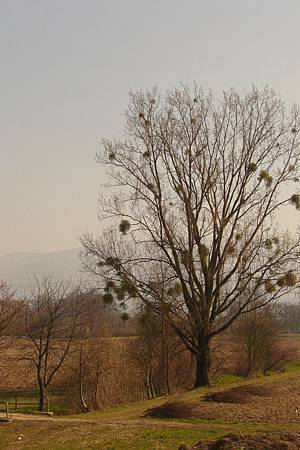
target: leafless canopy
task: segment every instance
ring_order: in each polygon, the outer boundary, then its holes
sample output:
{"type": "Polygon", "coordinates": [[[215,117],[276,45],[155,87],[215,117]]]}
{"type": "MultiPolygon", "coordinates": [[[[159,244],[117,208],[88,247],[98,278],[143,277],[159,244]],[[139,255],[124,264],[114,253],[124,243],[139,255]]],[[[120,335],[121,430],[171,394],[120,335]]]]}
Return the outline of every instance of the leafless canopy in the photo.
{"type": "Polygon", "coordinates": [[[5,337],[10,334],[11,334],[12,328],[18,321],[23,306],[22,302],[16,299],[14,291],[4,282],[0,282],[0,336],[1,338],[5,337]]]}
{"type": "Polygon", "coordinates": [[[298,191],[300,112],[295,106],[288,114],[281,99],[268,87],[260,91],[254,88],[242,95],[233,90],[224,93],[221,101],[216,101],[212,94],[206,95],[196,86],[191,89],[184,86],[162,97],[158,91],[131,93],[129,107],[126,113],[127,125],[123,140],[104,140],[102,149],[97,155],[97,160],[105,166],[112,182],[108,194],[101,202],[101,219],[109,221],[109,227],[99,239],[87,234],[82,238],[86,268],[108,280],[106,292],[117,292],[122,303],[129,297],[135,297],[167,312],[174,327],[185,343],[195,354],[199,354],[199,341],[207,340],[225,329],[242,313],[250,311],[284,295],[297,287],[299,236],[285,233],[276,226],[276,215],[279,209],[293,207],[300,210],[300,197],[298,191]]]}
{"type": "Polygon", "coordinates": [[[27,301],[26,333],[30,341],[24,350],[25,355],[24,358],[32,362],[36,369],[37,380],[40,391],[40,410],[42,411],[44,406],[46,394],[46,390],[61,367],[68,353],[77,328],[79,324],[82,304],[81,301],[81,293],[78,288],[72,289],[67,285],[61,282],[56,282],[50,277],[45,277],[40,281],[36,279],[36,286],[29,295],[27,301]]]}

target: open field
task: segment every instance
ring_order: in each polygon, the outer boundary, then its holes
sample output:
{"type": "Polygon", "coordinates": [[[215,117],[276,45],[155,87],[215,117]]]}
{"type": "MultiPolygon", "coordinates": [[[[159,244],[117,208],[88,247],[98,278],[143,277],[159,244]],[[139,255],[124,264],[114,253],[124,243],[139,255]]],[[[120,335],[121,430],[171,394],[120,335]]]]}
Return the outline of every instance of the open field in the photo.
{"type": "MultiPolygon", "coordinates": [[[[0,352],[0,368],[1,372],[0,385],[0,395],[2,390],[13,389],[36,389],[36,382],[34,368],[29,362],[22,359],[26,351],[26,347],[30,342],[25,339],[15,339],[12,345],[5,351],[0,352]]],[[[216,349],[215,352],[217,359],[221,359],[225,369],[231,373],[233,357],[231,338],[229,334],[223,334],[219,344],[218,339],[212,342],[216,349]]],[[[281,336],[281,343],[282,347],[287,349],[292,352],[294,360],[300,360],[300,334],[285,334],[281,336]]],[[[135,346],[135,337],[111,337],[102,339],[111,341],[110,352],[112,354],[119,352],[123,354],[126,350],[126,346],[135,346]]],[[[63,370],[54,377],[54,385],[59,386],[65,375],[63,370]]],[[[68,366],[68,357],[63,367],[68,366]]],[[[69,358],[72,359],[72,352],[69,358]]],[[[113,361],[115,366],[117,361],[113,361]]]]}
{"type": "MultiPolygon", "coordinates": [[[[1,379],[0,398],[10,402],[10,407],[14,420],[8,424],[0,424],[0,448],[11,449],[25,449],[62,450],[67,449],[140,450],[177,449],[182,443],[193,445],[200,441],[214,440],[229,433],[242,434],[265,433],[279,431],[300,431],[300,363],[295,362],[289,364],[285,373],[245,380],[237,376],[226,374],[218,377],[213,387],[200,389],[153,400],[132,403],[85,414],[57,416],[65,413],[69,410],[56,386],[50,394],[50,408],[56,415],[52,417],[24,414],[37,410],[37,391],[34,387],[34,375],[28,366],[22,371],[22,361],[11,357],[5,368],[7,376],[1,379]],[[18,409],[14,411],[15,396],[18,396],[18,409]],[[32,405],[21,405],[22,401],[32,403],[32,405]]],[[[282,346],[293,350],[294,359],[300,361],[300,335],[282,335],[282,346]]],[[[227,341],[219,350],[230,359],[230,349],[227,341]]],[[[9,352],[18,356],[19,350],[17,346],[9,352]]],[[[0,362],[4,363],[5,359],[1,353],[0,362]]],[[[19,348],[24,347],[22,341],[19,348]]]]}
{"type": "Polygon", "coordinates": [[[212,388],[204,388],[182,394],[144,402],[135,403],[81,415],[48,418],[37,416],[16,415],[14,420],[8,424],[0,424],[0,446],[10,450],[21,449],[66,450],[71,449],[140,450],[177,449],[182,442],[191,445],[201,440],[212,440],[229,433],[245,434],[264,433],[275,431],[300,431],[300,416],[295,409],[298,399],[295,395],[300,386],[300,365],[292,364],[287,373],[245,381],[231,382],[231,378],[220,380],[220,384],[212,388]],[[182,405],[170,419],[167,406],[182,405]],[[153,411],[166,410],[165,415],[154,417],[153,411]],[[214,401],[210,398],[214,395],[214,401]]]}

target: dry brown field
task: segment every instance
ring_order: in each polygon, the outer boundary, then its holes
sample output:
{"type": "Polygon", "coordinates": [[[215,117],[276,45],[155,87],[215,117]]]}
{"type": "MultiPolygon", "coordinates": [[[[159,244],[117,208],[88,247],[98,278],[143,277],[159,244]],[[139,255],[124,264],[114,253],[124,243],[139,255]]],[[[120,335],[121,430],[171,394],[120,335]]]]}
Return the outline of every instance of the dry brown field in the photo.
{"type": "MultiPolygon", "coordinates": [[[[23,359],[26,354],[26,346],[30,343],[25,339],[15,339],[7,349],[0,352],[0,368],[1,372],[0,383],[0,389],[18,389],[35,388],[36,386],[34,367],[30,362],[23,359]]],[[[215,371],[221,371],[231,372],[233,368],[234,357],[231,338],[230,334],[225,334],[213,342],[213,351],[216,361],[215,366],[215,371]]],[[[134,348],[136,338],[127,337],[102,338],[109,341],[110,355],[113,361],[113,366],[110,370],[115,369],[117,373],[120,369],[120,365],[124,365],[124,361],[119,361],[120,357],[118,355],[122,354],[126,361],[126,350],[131,346],[134,348]]],[[[281,336],[281,344],[284,349],[292,355],[291,359],[295,361],[300,361],[300,334],[285,334],[281,336]]],[[[54,379],[53,386],[60,386],[66,378],[69,362],[67,359],[61,371],[54,379]]],[[[180,367],[180,358],[184,364],[189,357],[185,354],[178,354],[180,367]]]]}

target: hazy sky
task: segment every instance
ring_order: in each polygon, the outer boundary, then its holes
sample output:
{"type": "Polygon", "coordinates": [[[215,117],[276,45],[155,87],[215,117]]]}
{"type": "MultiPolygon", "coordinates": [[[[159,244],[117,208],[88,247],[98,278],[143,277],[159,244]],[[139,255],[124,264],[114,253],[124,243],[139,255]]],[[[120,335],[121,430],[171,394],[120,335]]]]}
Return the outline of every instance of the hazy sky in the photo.
{"type": "Polygon", "coordinates": [[[299,0],[162,0],[158,1],[130,0],[0,0],[0,165],[1,219],[0,254],[21,251],[49,251],[79,246],[77,239],[85,229],[97,232],[97,200],[101,182],[101,169],[93,160],[100,138],[120,134],[122,129],[122,113],[126,107],[128,90],[156,86],[162,89],[172,88],[182,82],[198,81],[205,88],[211,88],[217,91],[231,87],[248,87],[252,82],[262,87],[266,82],[279,91],[288,103],[300,102],[300,4],[299,0]]]}

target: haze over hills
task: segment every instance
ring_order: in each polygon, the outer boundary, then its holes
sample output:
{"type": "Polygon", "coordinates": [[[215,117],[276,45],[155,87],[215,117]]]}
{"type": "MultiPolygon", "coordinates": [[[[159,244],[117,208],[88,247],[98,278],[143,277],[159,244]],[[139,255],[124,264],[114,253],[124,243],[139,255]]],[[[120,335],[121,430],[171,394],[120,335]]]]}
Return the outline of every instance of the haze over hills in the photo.
{"type": "Polygon", "coordinates": [[[80,248],[44,253],[29,253],[25,252],[9,254],[0,256],[0,280],[5,281],[17,290],[22,290],[33,285],[35,276],[39,278],[47,274],[51,275],[58,280],[69,281],[71,280],[75,282],[81,279],[87,279],[88,275],[82,271],[81,264],[79,257],[80,248]]]}

